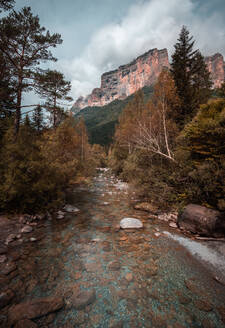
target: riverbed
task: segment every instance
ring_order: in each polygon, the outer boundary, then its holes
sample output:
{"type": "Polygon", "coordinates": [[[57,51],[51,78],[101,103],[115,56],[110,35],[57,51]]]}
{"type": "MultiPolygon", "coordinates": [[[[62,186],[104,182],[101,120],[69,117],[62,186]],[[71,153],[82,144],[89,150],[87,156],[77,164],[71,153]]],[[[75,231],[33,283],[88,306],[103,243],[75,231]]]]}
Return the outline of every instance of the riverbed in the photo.
{"type": "Polygon", "coordinates": [[[136,200],[136,196],[127,185],[119,181],[107,170],[100,170],[90,186],[82,185],[72,191],[68,202],[81,210],[76,214],[69,214],[62,220],[50,220],[45,222],[37,232],[37,236],[41,235],[42,239],[33,243],[28,241],[19,246],[14,254],[17,267],[8,287],[16,293],[12,303],[0,312],[1,323],[7,327],[7,313],[11,305],[31,300],[50,296],[57,297],[63,297],[64,305],[59,311],[32,320],[40,327],[58,328],[83,327],[106,328],[111,327],[169,327],[179,328],[186,327],[214,327],[219,328],[225,326],[225,287],[213,278],[218,265],[218,275],[224,275],[223,257],[221,253],[218,264],[212,255],[206,258],[197,250],[205,247],[203,243],[193,244],[191,240],[189,242],[177,231],[171,228],[165,223],[151,217],[149,213],[134,210],[133,204],[136,200]],[[143,229],[131,231],[118,230],[119,221],[125,217],[132,217],[140,219],[144,225],[143,229]],[[80,294],[90,296],[78,305],[76,297],[80,294]],[[214,270],[210,270],[210,262],[213,257],[214,270]]]}

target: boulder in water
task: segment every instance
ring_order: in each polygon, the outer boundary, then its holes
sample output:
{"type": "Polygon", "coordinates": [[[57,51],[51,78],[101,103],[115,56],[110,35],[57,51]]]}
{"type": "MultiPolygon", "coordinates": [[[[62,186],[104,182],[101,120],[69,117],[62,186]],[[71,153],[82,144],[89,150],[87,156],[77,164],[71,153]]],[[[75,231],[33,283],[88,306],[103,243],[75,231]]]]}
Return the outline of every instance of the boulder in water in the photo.
{"type": "Polygon", "coordinates": [[[133,218],[123,218],[120,222],[120,227],[123,229],[138,229],[143,228],[143,224],[139,219],[133,218]]]}
{"type": "Polygon", "coordinates": [[[63,209],[67,212],[70,213],[77,213],[81,211],[77,208],[71,205],[67,204],[68,205],[65,205],[63,209]]]}
{"type": "Polygon", "coordinates": [[[178,225],[180,229],[206,236],[210,236],[214,237],[225,236],[225,213],[220,212],[216,210],[210,209],[203,206],[193,204],[189,204],[184,210],[181,215],[178,216],[178,225]]]}
{"type": "Polygon", "coordinates": [[[84,308],[88,305],[92,303],[96,300],[96,295],[95,290],[90,290],[92,291],[78,291],[77,293],[73,294],[72,301],[73,306],[77,309],[80,310],[84,308]]]}
{"type": "Polygon", "coordinates": [[[33,230],[31,226],[27,225],[26,225],[21,229],[21,233],[29,233],[33,230]]]}
{"type": "Polygon", "coordinates": [[[52,312],[54,312],[58,310],[63,307],[64,303],[62,298],[58,297],[47,297],[45,298],[41,298],[35,299],[17,304],[10,307],[8,314],[9,314],[9,321],[11,325],[13,325],[17,322],[24,319],[32,319],[40,317],[52,312]]]}

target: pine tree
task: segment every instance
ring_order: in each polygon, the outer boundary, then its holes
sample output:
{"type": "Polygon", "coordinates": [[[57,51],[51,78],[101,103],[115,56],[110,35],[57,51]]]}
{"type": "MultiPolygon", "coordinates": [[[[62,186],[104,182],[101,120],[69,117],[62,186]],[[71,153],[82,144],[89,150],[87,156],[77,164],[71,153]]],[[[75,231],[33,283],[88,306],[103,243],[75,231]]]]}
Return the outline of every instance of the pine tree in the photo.
{"type": "Polygon", "coordinates": [[[15,2],[14,0],[0,0],[0,11],[1,13],[1,9],[6,10],[8,10],[12,8],[15,2]]]}
{"type": "Polygon", "coordinates": [[[41,97],[46,99],[46,103],[45,106],[47,110],[51,113],[53,120],[53,126],[55,129],[66,116],[63,110],[62,101],[70,101],[73,99],[67,96],[71,88],[71,83],[65,80],[64,76],[61,72],[49,70],[45,71],[36,75],[36,91],[41,97]]]}
{"type": "Polygon", "coordinates": [[[183,26],[179,36],[178,41],[175,45],[175,51],[172,57],[171,71],[174,79],[179,97],[181,101],[180,111],[177,118],[177,122],[181,127],[194,116],[195,112],[199,105],[207,101],[210,94],[210,89],[211,85],[210,76],[203,58],[199,50],[193,50],[195,41],[193,40],[193,36],[189,36],[189,32],[185,26],[183,26]]]}
{"type": "Polygon", "coordinates": [[[34,110],[33,112],[32,119],[32,123],[34,128],[37,132],[39,134],[42,130],[44,126],[43,117],[43,113],[42,108],[39,104],[34,110]]]}
{"type": "Polygon", "coordinates": [[[11,72],[14,79],[14,85],[16,92],[16,111],[14,127],[14,131],[15,135],[18,135],[21,117],[21,105],[23,92],[32,90],[34,84],[33,81],[35,74],[41,61],[51,60],[56,61],[56,59],[49,50],[50,47],[56,47],[56,45],[62,43],[61,36],[58,34],[50,34],[45,28],[40,26],[39,17],[32,14],[30,7],[23,7],[20,12],[16,12],[15,10],[11,11],[8,16],[1,19],[0,22],[0,51],[7,59],[8,64],[11,68],[11,72]]]}

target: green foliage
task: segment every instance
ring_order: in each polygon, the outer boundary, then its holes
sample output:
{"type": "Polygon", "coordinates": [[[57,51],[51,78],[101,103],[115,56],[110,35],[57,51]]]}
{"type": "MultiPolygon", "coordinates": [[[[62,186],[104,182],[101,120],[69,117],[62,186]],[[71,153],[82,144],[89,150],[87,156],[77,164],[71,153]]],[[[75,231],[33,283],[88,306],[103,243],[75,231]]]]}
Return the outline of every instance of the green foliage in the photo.
{"type": "Polygon", "coordinates": [[[51,203],[58,200],[60,195],[59,182],[60,178],[57,173],[50,167],[46,167],[46,163],[40,152],[40,149],[33,136],[33,131],[27,123],[22,126],[16,142],[14,141],[12,128],[10,128],[5,137],[5,144],[3,152],[5,157],[1,161],[1,180],[2,182],[0,188],[0,207],[2,210],[13,211],[25,211],[32,212],[37,211],[51,203]]]}
{"type": "Polygon", "coordinates": [[[41,106],[39,104],[33,111],[32,120],[32,124],[34,129],[35,129],[38,134],[41,132],[44,127],[43,111],[41,106]]]}
{"type": "MultiPolygon", "coordinates": [[[[100,107],[86,107],[74,116],[77,118],[83,116],[86,124],[90,143],[93,144],[97,143],[104,146],[108,146],[112,143],[113,137],[115,130],[116,124],[118,123],[118,119],[125,106],[133,99],[134,95],[132,95],[123,100],[116,100],[107,105],[100,107]]],[[[151,97],[153,91],[153,87],[143,87],[142,91],[144,95],[144,103],[151,97]]]]}
{"type": "Polygon", "coordinates": [[[225,197],[225,184],[224,186],[225,177],[225,100],[215,100],[210,102],[206,105],[202,105],[200,110],[194,118],[184,129],[179,138],[179,146],[177,149],[177,158],[179,161],[182,168],[179,173],[180,175],[178,179],[183,179],[186,183],[179,186],[179,191],[183,198],[189,201],[193,201],[208,204],[223,210],[225,209],[225,205],[223,201],[225,197]]]}
{"type": "Polygon", "coordinates": [[[0,21],[0,51],[7,63],[7,67],[10,67],[10,78],[12,81],[16,95],[16,101],[15,133],[17,135],[19,130],[21,115],[21,105],[23,92],[32,90],[34,86],[33,79],[39,67],[40,61],[56,61],[56,59],[48,49],[62,43],[61,36],[58,34],[50,34],[45,28],[40,26],[39,17],[32,14],[30,7],[24,7],[18,12],[12,10],[7,17],[3,17],[0,21]]]}
{"type": "Polygon", "coordinates": [[[34,133],[33,127],[28,116],[26,116],[19,133],[16,143],[13,136],[13,127],[11,126],[4,137],[1,151],[0,166],[1,185],[0,188],[0,209],[6,211],[34,212],[49,208],[57,207],[64,201],[66,188],[72,183],[76,182],[80,176],[88,176],[93,173],[94,167],[94,158],[92,155],[91,148],[88,143],[85,127],[82,122],[76,122],[73,118],[69,118],[63,122],[60,126],[53,130],[46,131],[41,134],[34,133]]]}
{"type": "Polygon", "coordinates": [[[60,101],[64,100],[64,102],[73,100],[67,96],[71,88],[71,83],[68,81],[66,81],[63,74],[55,70],[54,71],[50,70],[46,70],[38,73],[35,76],[36,85],[35,90],[42,98],[46,99],[45,107],[50,113],[52,117],[53,125],[54,128],[62,122],[65,117],[63,114],[64,113],[62,105],[60,101]]]}
{"type": "Polygon", "coordinates": [[[189,36],[189,32],[185,26],[183,26],[179,36],[178,41],[175,45],[175,51],[172,57],[171,71],[174,79],[181,102],[177,116],[176,121],[181,128],[189,121],[193,118],[200,104],[204,103],[209,99],[211,92],[211,87],[210,74],[204,61],[204,59],[199,50],[193,50],[194,44],[193,37],[189,36]]]}

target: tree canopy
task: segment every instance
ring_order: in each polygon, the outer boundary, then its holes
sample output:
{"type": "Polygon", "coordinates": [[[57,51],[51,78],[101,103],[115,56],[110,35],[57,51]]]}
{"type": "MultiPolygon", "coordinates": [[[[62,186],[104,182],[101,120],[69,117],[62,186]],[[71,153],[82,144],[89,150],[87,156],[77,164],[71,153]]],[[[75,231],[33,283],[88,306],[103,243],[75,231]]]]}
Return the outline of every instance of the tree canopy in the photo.
{"type": "Polygon", "coordinates": [[[18,13],[14,10],[10,12],[8,16],[1,19],[0,22],[0,50],[11,71],[11,76],[16,92],[16,103],[15,108],[16,112],[14,128],[16,134],[18,134],[21,115],[21,104],[23,92],[32,90],[34,86],[34,77],[37,72],[39,65],[42,61],[56,61],[56,59],[48,49],[62,43],[62,40],[60,34],[55,33],[51,35],[45,28],[40,26],[39,17],[32,14],[30,7],[24,7],[18,13]]]}

